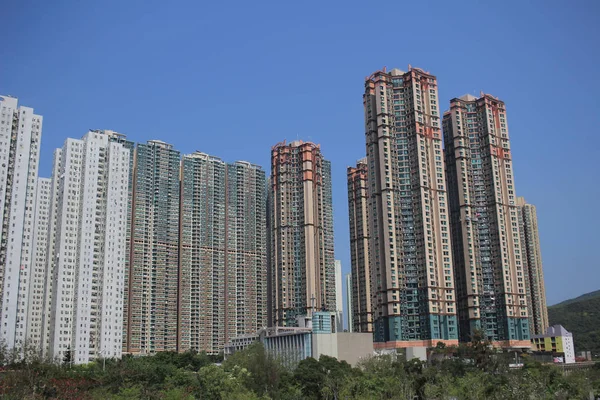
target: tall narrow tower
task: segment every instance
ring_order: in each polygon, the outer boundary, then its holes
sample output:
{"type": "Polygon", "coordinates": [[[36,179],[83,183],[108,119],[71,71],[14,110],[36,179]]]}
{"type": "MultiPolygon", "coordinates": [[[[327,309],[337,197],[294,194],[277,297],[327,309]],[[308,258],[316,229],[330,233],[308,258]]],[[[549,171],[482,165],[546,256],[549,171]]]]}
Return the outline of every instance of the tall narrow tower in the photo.
{"type": "Polygon", "coordinates": [[[189,332],[190,348],[212,354],[220,353],[228,339],[241,335],[253,333],[266,326],[267,307],[266,186],[265,174],[261,167],[244,161],[227,164],[219,158],[197,152],[183,157],[182,164],[180,264],[181,268],[180,286],[183,310],[187,310],[187,317],[180,314],[180,326],[185,326],[189,332]]]}
{"type": "Polygon", "coordinates": [[[33,273],[32,267],[36,260],[34,246],[34,230],[35,206],[42,123],[42,117],[35,114],[32,108],[19,106],[16,98],[0,96],[0,338],[9,349],[25,344],[28,321],[29,279],[33,273]]]}
{"type": "Polygon", "coordinates": [[[531,335],[540,335],[544,334],[549,325],[546,299],[544,278],[538,227],[536,205],[528,204],[522,196],[517,198],[520,239],[523,251],[523,260],[525,267],[524,273],[526,278],[527,299],[530,331],[531,335]]]}
{"type": "Polygon", "coordinates": [[[29,291],[27,325],[27,336],[28,344],[38,349],[42,352],[44,343],[43,338],[43,323],[47,276],[46,277],[47,259],[47,250],[51,203],[51,179],[47,178],[37,178],[37,190],[35,204],[35,220],[33,234],[33,239],[34,259],[31,265],[29,280],[29,291]]]}
{"type": "Polygon", "coordinates": [[[135,354],[150,354],[155,352],[185,350],[189,349],[189,343],[183,343],[182,339],[190,336],[178,330],[179,294],[179,251],[180,153],[169,144],[158,140],[153,140],[145,144],[138,144],[135,151],[132,193],[131,226],[127,283],[125,290],[126,299],[124,351],[135,354]]]}
{"type": "Polygon", "coordinates": [[[364,101],[368,182],[369,241],[370,267],[373,292],[374,346],[381,348],[391,348],[413,346],[435,346],[437,342],[456,344],[458,336],[447,200],[440,127],[440,119],[436,77],[420,69],[409,67],[408,73],[395,69],[378,71],[366,78],[364,101]]]}
{"type": "Polygon", "coordinates": [[[99,357],[112,358],[121,356],[125,254],[125,246],[127,211],[127,182],[129,174],[129,150],[112,140],[116,133],[104,131],[89,131],[81,140],[67,139],[55,162],[53,178],[56,183],[50,206],[55,214],[55,220],[51,227],[48,251],[48,269],[51,273],[50,298],[45,299],[51,303],[48,327],[50,356],[62,359],[68,352],[74,363],[87,363],[99,357]]]}
{"type": "Polygon", "coordinates": [[[324,159],[319,145],[309,142],[295,141],[288,144],[284,142],[273,146],[271,153],[271,174],[269,192],[269,220],[270,248],[269,279],[269,301],[270,323],[279,326],[296,326],[297,317],[321,310],[335,312],[336,304],[334,257],[331,170],[330,162],[324,159]]]}
{"type": "Polygon", "coordinates": [[[365,158],[358,161],[356,167],[348,167],[347,171],[350,238],[351,264],[351,284],[351,307],[348,311],[349,319],[353,325],[348,328],[354,332],[373,332],[371,273],[369,262],[369,238],[368,227],[369,223],[368,206],[367,162],[365,158]]]}
{"type": "Polygon", "coordinates": [[[451,220],[458,299],[461,340],[467,341],[475,329],[482,330],[488,339],[506,347],[530,346],[530,338],[526,294],[525,255],[519,234],[519,224],[505,106],[504,102],[488,94],[482,94],[479,98],[469,95],[451,99],[450,110],[444,113],[445,156],[450,200],[451,220]]]}

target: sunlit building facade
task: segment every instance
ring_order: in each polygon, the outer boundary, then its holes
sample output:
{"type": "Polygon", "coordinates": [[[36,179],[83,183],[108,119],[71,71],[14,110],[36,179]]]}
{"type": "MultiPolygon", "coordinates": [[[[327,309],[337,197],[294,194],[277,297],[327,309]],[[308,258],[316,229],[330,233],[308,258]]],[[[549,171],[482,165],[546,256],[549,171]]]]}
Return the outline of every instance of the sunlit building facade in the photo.
{"type": "Polygon", "coordinates": [[[279,143],[271,149],[271,175],[269,184],[268,217],[270,241],[269,268],[269,324],[279,326],[296,326],[298,316],[309,315],[318,310],[335,312],[336,308],[336,299],[334,258],[331,171],[330,162],[324,158],[320,146],[310,142],[296,141],[289,143],[279,143]]]}
{"type": "Polygon", "coordinates": [[[131,213],[129,243],[129,258],[125,290],[126,308],[124,316],[124,336],[123,351],[132,354],[151,354],[156,352],[185,350],[189,349],[189,333],[179,327],[179,259],[180,153],[169,144],[158,140],[152,140],[144,144],[138,144],[135,149],[131,189],[131,213]]]}
{"type": "Polygon", "coordinates": [[[530,336],[527,295],[526,258],[519,231],[519,215],[514,183],[512,158],[509,141],[505,103],[489,94],[483,94],[479,97],[468,95],[450,100],[450,109],[444,113],[445,154],[450,200],[451,221],[461,340],[468,341],[475,329],[481,330],[488,339],[504,347],[530,347],[530,336]]]}
{"type": "Polygon", "coordinates": [[[47,262],[47,252],[51,202],[51,179],[47,178],[38,178],[35,205],[35,217],[33,235],[33,243],[34,259],[31,265],[29,284],[29,289],[27,325],[27,344],[37,349],[42,352],[43,337],[42,339],[45,296],[45,288],[47,280],[46,272],[47,262]]]}
{"type": "Polygon", "coordinates": [[[129,150],[113,139],[120,135],[110,131],[90,131],[80,140],[67,138],[61,151],[56,153],[53,180],[56,186],[51,197],[50,210],[55,212],[55,221],[50,225],[48,254],[47,284],[51,288],[45,301],[50,303],[48,321],[48,354],[53,358],[60,360],[70,359],[72,363],[85,364],[99,357],[119,358],[121,354],[125,257],[125,247],[127,212],[127,188],[129,173],[129,150]]]}
{"type": "Polygon", "coordinates": [[[549,325],[541,251],[538,227],[537,213],[535,205],[528,204],[522,196],[517,198],[520,239],[524,253],[524,257],[527,294],[528,314],[529,318],[530,332],[532,336],[544,334],[549,325]]]}
{"type": "Polygon", "coordinates": [[[373,328],[371,280],[371,273],[369,265],[369,240],[368,227],[369,223],[368,206],[367,160],[365,158],[358,161],[356,167],[347,167],[348,198],[351,262],[351,279],[352,283],[351,290],[351,307],[348,314],[352,316],[352,332],[372,332],[373,328]]]}
{"type": "Polygon", "coordinates": [[[371,272],[372,302],[375,348],[387,348],[422,346],[435,346],[438,342],[457,344],[458,332],[446,185],[443,154],[437,81],[436,76],[410,65],[407,72],[397,69],[377,71],[365,79],[364,105],[366,137],[369,229],[369,267],[371,272]]]}
{"type": "Polygon", "coordinates": [[[180,325],[189,331],[189,342],[192,349],[218,355],[230,338],[254,333],[267,326],[266,178],[262,167],[242,161],[228,164],[216,157],[197,152],[183,157],[182,164],[180,264],[181,271],[180,282],[180,325]]]}
{"type": "Polygon", "coordinates": [[[10,349],[23,346],[26,341],[28,318],[28,302],[30,294],[30,280],[36,260],[34,245],[34,233],[35,205],[37,189],[37,178],[42,127],[42,116],[35,114],[32,108],[18,105],[18,99],[7,96],[0,96],[0,339],[10,349]]]}

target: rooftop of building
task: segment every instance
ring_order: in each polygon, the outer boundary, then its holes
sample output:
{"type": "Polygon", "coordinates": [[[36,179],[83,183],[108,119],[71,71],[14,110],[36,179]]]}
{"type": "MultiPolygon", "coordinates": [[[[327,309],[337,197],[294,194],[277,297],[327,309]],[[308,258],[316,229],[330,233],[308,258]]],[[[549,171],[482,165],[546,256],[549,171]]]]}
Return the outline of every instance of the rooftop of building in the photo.
{"type": "Polygon", "coordinates": [[[107,136],[116,138],[123,139],[127,136],[126,135],[112,130],[102,129],[92,129],[88,130],[95,133],[107,135],[107,136]]]}
{"type": "MultiPolygon", "coordinates": [[[[185,158],[199,159],[208,160],[216,162],[226,164],[220,157],[211,155],[200,151],[195,151],[195,152],[182,156],[185,158]]],[[[252,168],[262,170],[262,166],[246,161],[242,160],[238,160],[229,165],[242,166],[248,168],[252,168]]]]}
{"type": "Polygon", "coordinates": [[[18,104],[18,99],[9,95],[0,95],[0,102],[6,103],[4,104],[12,108],[16,108],[18,104]]]}
{"type": "Polygon", "coordinates": [[[320,148],[320,145],[310,141],[304,141],[299,139],[289,142],[289,143],[285,140],[276,144],[272,146],[272,150],[279,149],[277,148],[292,147],[300,147],[304,145],[312,147],[320,148]]]}
{"type": "Polygon", "coordinates": [[[160,140],[156,140],[148,140],[147,143],[148,144],[154,145],[160,147],[168,149],[172,149],[173,147],[173,145],[160,140]]]}
{"type": "Polygon", "coordinates": [[[476,101],[477,99],[478,98],[470,94],[466,94],[458,98],[461,100],[468,101],[476,101]]]}
{"type": "Polygon", "coordinates": [[[562,325],[554,325],[549,327],[548,327],[545,333],[541,335],[536,335],[532,336],[533,339],[538,338],[557,337],[561,336],[562,337],[570,337],[573,335],[565,329],[562,325]]]}

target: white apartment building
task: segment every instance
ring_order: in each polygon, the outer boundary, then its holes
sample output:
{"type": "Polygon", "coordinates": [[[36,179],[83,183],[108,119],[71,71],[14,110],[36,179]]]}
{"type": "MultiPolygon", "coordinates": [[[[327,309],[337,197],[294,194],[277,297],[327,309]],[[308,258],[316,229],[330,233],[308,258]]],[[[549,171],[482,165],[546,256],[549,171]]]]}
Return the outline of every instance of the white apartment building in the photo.
{"type": "Polygon", "coordinates": [[[42,117],[35,114],[32,108],[19,106],[16,98],[0,95],[0,340],[10,348],[25,344],[27,325],[30,269],[36,257],[33,248],[34,235],[34,211],[42,122],[42,117]]]}
{"type": "Polygon", "coordinates": [[[44,309],[47,255],[48,230],[49,226],[51,178],[38,178],[37,183],[37,191],[35,203],[35,213],[33,235],[33,258],[29,275],[29,292],[26,336],[28,344],[38,349],[41,349],[42,337],[42,321],[44,309]]]}
{"type": "Polygon", "coordinates": [[[123,136],[109,131],[90,131],[80,140],[68,139],[55,159],[54,176],[56,192],[52,194],[52,201],[56,203],[50,206],[53,211],[50,236],[48,272],[52,272],[50,316],[48,323],[49,355],[62,360],[69,351],[71,362],[78,364],[87,363],[99,357],[120,357],[122,347],[123,303],[129,164],[129,150],[117,142],[123,136]]]}
{"type": "MultiPolygon", "coordinates": [[[[43,310],[41,322],[41,345],[42,355],[45,357],[49,356],[50,343],[51,339],[50,334],[50,322],[52,318],[51,314],[54,282],[53,275],[54,269],[56,234],[56,228],[58,212],[58,203],[57,199],[59,190],[59,179],[50,179],[49,203],[48,218],[48,228],[46,248],[44,285],[43,292],[43,310]]],[[[60,177],[60,173],[62,153],[62,149],[55,149],[54,154],[52,173],[52,177],[60,177]]]]}

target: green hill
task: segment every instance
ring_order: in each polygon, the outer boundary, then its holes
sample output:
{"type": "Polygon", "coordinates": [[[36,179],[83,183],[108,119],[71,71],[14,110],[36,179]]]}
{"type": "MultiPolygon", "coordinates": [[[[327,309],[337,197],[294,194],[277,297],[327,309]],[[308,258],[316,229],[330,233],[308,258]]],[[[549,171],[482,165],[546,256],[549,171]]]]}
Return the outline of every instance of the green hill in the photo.
{"type": "Polygon", "coordinates": [[[563,302],[549,307],[548,308],[549,319],[550,325],[560,324],[573,334],[576,351],[590,350],[596,357],[600,356],[600,290],[598,290],[563,302]]]}

